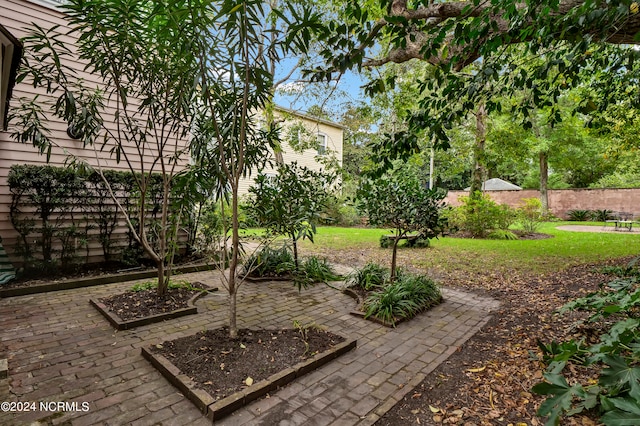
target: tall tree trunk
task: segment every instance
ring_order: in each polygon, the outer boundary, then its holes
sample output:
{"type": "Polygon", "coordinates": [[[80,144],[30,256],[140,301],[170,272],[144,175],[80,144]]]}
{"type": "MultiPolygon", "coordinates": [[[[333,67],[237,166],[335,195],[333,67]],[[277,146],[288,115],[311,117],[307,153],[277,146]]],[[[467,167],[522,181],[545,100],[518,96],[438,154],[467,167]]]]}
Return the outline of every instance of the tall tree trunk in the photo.
{"type": "Polygon", "coordinates": [[[475,144],[473,150],[473,154],[474,164],[472,172],[472,178],[470,190],[470,196],[474,197],[482,191],[482,186],[486,173],[486,169],[484,164],[485,160],[486,128],[486,123],[487,115],[484,103],[481,103],[475,113],[476,121],[475,144]]]}
{"type": "Polygon", "coordinates": [[[297,241],[295,235],[292,235],[292,239],[293,251],[294,258],[295,270],[298,271],[299,269],[298,252],[297,241]]]}
{"type": "Polygon", "coordinates": [[[548,210],[548,153],[545,151],[539,153],[540,180],[540,199],[542,207],[542,212],[547,214],[548,210]]]}
{"type": "Polygon", "coordinates": [[[391,271],[390,282],[395,282],[397,273],[396,274],[397,266],[397,249],[400,239],[400,235],[396,235],[394,239],[392,254],[391,271]]]}
{"type": "Polygon", "coordinates": [[[229,264],[228,289],[229,295],[229,332],[230,338],[236,338],[238,334],[237,326],[236,303],[237,288],[236,275],[238,264],[239,238],[238,202],[237,184],[232,189],[232,235],[231,258],[229,264]]]}
{"type": "Polygon", "coordinates": [[[157,289],[157,296],[162,297],[166,295],[168,287],[168,282],[165,282],[166,277],[165,276],[165,270],[164,259],[161,258],[156,261],[157,267],[157,278],[158,282],[157,289]]]}

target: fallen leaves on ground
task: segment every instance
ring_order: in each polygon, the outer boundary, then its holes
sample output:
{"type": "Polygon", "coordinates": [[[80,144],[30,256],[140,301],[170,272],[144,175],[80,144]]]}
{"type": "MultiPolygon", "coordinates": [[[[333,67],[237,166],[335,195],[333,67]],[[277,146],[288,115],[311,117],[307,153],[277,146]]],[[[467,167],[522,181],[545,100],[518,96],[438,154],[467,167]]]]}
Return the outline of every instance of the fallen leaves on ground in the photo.
{"type": "MultiPolygon", "coordinates": [[[[545,421],[537,417],[535,412],[544,398],[531,392],[532,386],[541,381],[545,366],[539,359],[540,354],[537,342],[562,341],[575,336],[580,329],[573,326],[575,321],[584,317],[579,313],[556,315],[555,311],[567,302],[597,289],[598,285],[611,279],[600,272],[602,264],[574,266],[562,271],[541,275],[510,270],[473,273],[463,270],[442,273],[439,279],[443,286],[460,288],[500,300],[501,305],[487,325],[433,372],[378,422],[377,426],[402,424],[483,425],[539,426],[545,421]]],[[[379,250],[360,251],[333,251],[329,257],[330,262],[343,263],[347,258],[352,264],[361,265],[372,260],[385,264],[388,259],[381,257],[389,254],[379,250]]],[[[400,265],[418,265],[421,250],[403,250],[400,265]]],[[[592,426],[598,424],[588,414],[567,419],[563,424],[569,425],[592,426]]],[[[589,381],[591,372],[586,369],[574,368],[571,372],[574,380],[589,381]]],[[[620,259],[606,264],[624,264],[628,259],[620,259]]]]}

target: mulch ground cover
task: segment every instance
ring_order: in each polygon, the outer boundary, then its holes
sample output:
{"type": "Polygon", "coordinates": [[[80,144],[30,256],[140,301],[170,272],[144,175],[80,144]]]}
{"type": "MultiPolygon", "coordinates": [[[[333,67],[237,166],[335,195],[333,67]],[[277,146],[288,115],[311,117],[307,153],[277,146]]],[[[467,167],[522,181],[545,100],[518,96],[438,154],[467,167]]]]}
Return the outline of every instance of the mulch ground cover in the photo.
{"type": "MultiPolygon", "coordinates": [[[[575,326],[577,321],[587,316],[581,313],[556,314],[556,310],[566,303],[596,290],[600,284],[610,281],[612,276],[601,273],[602,265],[626,265],[628,258],[604,263],[571,267],[559,272],[542,275],[520,273],[515,271],[487,271],[479,273],[439,271],[438,280],[443,286],[460,289],[500,300],[501,305],[487,325],[441,365],[375,424],[379,426],[452,424],[469,426],[478,425],[505,425],[519,426],[544,424],[544,420],[536,416],[536,411],[544,398],[531,392],[532,386],[540,382],[546,366],[540,360],[539,342],[563,341],[585,333],[584,326],[575,326]]],[[[317,249],[315,254],[326,257],[331,261],[361,266],[373,260],[386,265],[388,252],[367,249],[324,252],[317,249]]],[[[594,412],[564,420],[563,425],[596,425],[594,412]]],[[[402,250],[402,265],[416,265],[422,250],[402,250]]],[[[584,383],[592,378],[593,371],[576,368],[569,379],[584,383]]]]}
{"type": "Polygon", "coordinates": [[[295,365],[344,341],[343,337],[315,328],[286,329],[278,330],[238,330],[238,338],[230,339],[228,328],[202,331],[200,333],[166,342],[152,347],[153,352],[163,355],[184,374],[190,378],[217,400],[224,398],[287,368],[295,365]]]}
{"type": "MultiPolygon", "coordinates": [[[[598,271],[601,265],[583,265],[545,276],[526,276],[494,274],[471,277],[450,276],[450,283],[475,291],[482,291],[501,300],[502,304],[498,311],[494,312],[489,323],[375,424],[379,426],[405,424],[518,425],[540,425],[545,422],[534,414],[544,398],[531,393],[531,387],[541,381],[545,366],[539,360],[538,340],[547,343],[571,338],[578,331],[573,324],[584,316],[579,313],[558,315],[554,312],[566,302],[596,290],[599,284],[612,279],[598,271]]],[[[591,415],[587,414],[566,420],[563,424],[596,425],[591,415]]],[[[583,382],[589,379],[589,372],[576,370],[572,373],[583,382]]]]}
{"type": "Polygon", "coordinates": [[[165,296],[159,298],[156,289],[133,291],[129,291],[108,297],[97,299],[101,302],[112,312],[116,314],[123,321],[147,317],[153,315],[170,312],[189,307],[187,302],[202,290],[208,287],[204,284],[198,282],[190,284],[190,288],[170,288],[165,296]]]}

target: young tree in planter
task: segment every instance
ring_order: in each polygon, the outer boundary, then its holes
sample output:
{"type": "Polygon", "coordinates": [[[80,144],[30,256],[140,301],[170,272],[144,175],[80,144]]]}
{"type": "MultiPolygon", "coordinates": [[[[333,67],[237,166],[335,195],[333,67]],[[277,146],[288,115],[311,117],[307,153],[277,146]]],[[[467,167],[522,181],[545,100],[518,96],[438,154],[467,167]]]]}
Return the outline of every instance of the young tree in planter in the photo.
{"type": "Polygon", "coordinates": [[[269,176],[262,174],[258,175],[255,185],[249,189],[252,196],[250,203],[252,213],[260,225],[264,227],[270,232],[277,235],[284,235],[291,239],[293,247],[295,266],[297,271],[299,266],[297,242],[301,239],[308,239],[312,242],[321,213],[332,195],[329,190],[334,178],[331,174],[311,170],[303,166],[299,166],[295,163],[279,165],[277,176],[269,176]]]}
{"type": "Polygon", "coordinates": [[[44,89],[55,101],[46,104],[39,99],[24,100],[13,118],[17,129],[14,135],[20,142],[30,142],[49,158],[56,144],[49,134],[46,116],[53,116],[68,123],[70,136],[79,139],[88,151],[72,159],[81,163],[94,156],[93,166],[100,175],[128,225],[133,236],[148,256],[156,263],[158,271],[158,296],[164,296],[167,291],[181,210],[170,210],[172,185],[176,175],[188,162],[189,149],[187,136],[191,128],[194,100],[199,88],[196,77],[200,65],[192,49],[192,39],[183,35],[193,32],[199,24],[185,19],[183,4],[149,1],[129,2],[121,0],[70,0],[62,5],[71,29],[69,34],[76,39],[76,53],[72,53],[63,39],[62,29],[56,26],[48,30],[36,26],[25,40],[26,54],[20,79],[44,89]],[[133,215],[123,206],[104,174],[103,150],[109,151],[116,162],[125,164],[133,174],[139,207],[133,215]],[[82,79],[69,65],[77,56],[85,65],[85,70],[101,80],[99,87],[82,79]],[[150,200],[154,175],[161,175],[160,200],[150,200]],[[158,214],[157,236],[149,227],[151,214],[158,214]]]}
{"type": "Polygon", "coordinates": [[[395,169],[386,173],[377,179],[364,182],[358,192],[360,208],[368,214],[369,223],[375,226],[392,227],[394,232],[390,280],[394,282],[396,275],[397,248],[399,241],[410,233],[417,233],[419,238],[429,239],[441,235],[445,226],[445,220],[439,215],[443,206],[442,201],[447,193],[437,188],[429,190],[411,169],[411,165],[405,163],[396,165],[395,169]]]}
{"type": "MultiPolygon", "coordinates": [[[[229,333],[232,338],[237,337],[236,301],[241,282],[237,276],[240,250],[239,191],[240,179],[249,175],[254,168],[261,169],[269,158],[269,152],[278,146],[278,133],[273,122],[262,127],[257,112],[266,108],[272,97],[273,75],[265,56],[273,60],[279,59],[284,52],[289,50],[287,43],[305,43],[304,38],[298,38],[294,33],[289,39],[274,41],[262,29],[267,13],[261,0],[233,2],[223,1],[195,2],[190,5],[189,20],[209,29],[190,35],[201,66],[198,77],[202,89],[199,97],[198,114],[193,136],[193,155],[195,166],[201,168],[218,182],[216,193],[223,209],[228,199],[230,210],[230,224],[222,210],[224,243],[222,263],[229,266],[223,279],[229,297],[229,333]]],[[[304,24],[296,24],[292,29],[304,29],[304,24]]],[[[304,16],[314,18],[310,12],[304,16]]]]}

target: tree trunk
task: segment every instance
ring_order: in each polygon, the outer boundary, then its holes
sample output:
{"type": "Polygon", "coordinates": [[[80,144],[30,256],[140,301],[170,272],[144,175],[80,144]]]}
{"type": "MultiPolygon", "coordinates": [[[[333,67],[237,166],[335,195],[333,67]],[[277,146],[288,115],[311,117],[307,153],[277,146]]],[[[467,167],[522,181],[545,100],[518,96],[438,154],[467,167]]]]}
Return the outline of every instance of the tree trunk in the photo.
{"type": "Polygon", "coordinates": [[[540,179],[540,199],[542,207],[542,212],[547,214],[548,210],[548,152],[540,152],[539,155],[540,179]]]}
{"type": "Polygon", "coordinates": [[[397,249],[400,239],[398,234],[394,239],[392,254],[391,270],[390,281],[391,283],[395,282],[396,278],[397,260],[397,249]]]}
{"type": "Polygon", "coordinates": [[[297,245],[297,241],[295,237],[296,236],[292,236],[293,253],[294,255],[295,270],[298,271],[299,269],[298,252],[297,245]]]}
{"type": "Polygon", "coordinates": [[[237,292],[234,287],[234,292],[229,294],[229,334],[230,338],[237,338],[238,333],[237,324],[237,314],[236,310],[237,302],[237,292]]]}
{"type": "Polygon", "coordinates": [[[239,240],[238,202],[237,185],[234,185],[232,196],[232,240],[231,257],[229,265],[229,277],[228,281],[229,303],[229,332],[230,338],[236,338],[238,334],[236,314],[236,297],[237,291],[236,272],[238,264],[239,240]]]}
{"type": "Polygon", "coordinates": [[[168,286],[168,280],[165,276],[165,267],[163,258],[156,261],[157,267],[157,278],[158,282],[157,289],[157,296],[162,297],[167,294],[168,286]]]}
{"type": "Polygon", "coordinates": [[[484,163],[485,159],[486,129],[486,123],[487,115],[484,103],[481,103],[478,107],[476,114],[476,125],[475,144],[473,150],[474,167],[473,167],[471,180],[470,195],[473,198],[482,191],[482,187],[486,172],[484,163]]]}

